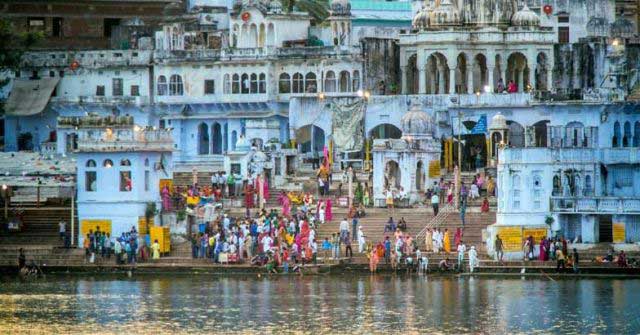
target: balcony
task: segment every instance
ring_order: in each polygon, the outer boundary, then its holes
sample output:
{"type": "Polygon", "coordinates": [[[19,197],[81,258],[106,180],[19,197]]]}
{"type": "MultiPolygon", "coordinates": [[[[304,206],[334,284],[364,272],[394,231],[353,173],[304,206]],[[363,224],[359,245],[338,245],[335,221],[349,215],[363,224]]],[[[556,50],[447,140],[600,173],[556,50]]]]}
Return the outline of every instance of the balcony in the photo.
{"type": "Polygon", "coordinates": [[[73,61],[77,61],[79,68],[87,68],[96,69],[117,66],[149,66],[152,55],[152,51],[146,50],[97,50],[93,51],[55,51],[29,52],[24,55],[22,59],[22,67],[56,67],[69,68],[73,61]]]}
{"type": "Polygon", "coordinates": [[[593,148],[545,148],[530,147],[526,148],[508,148],[502,149],[499,155],[500,159],[500,164],[523,163],[551,164],[556,163],[589,163],[600,162],[607,165],[612,164],[637,164],[640,160],[640,148],[603,148],[599,149],[593,148]]]}
{"type": "Polygon", "coordinates": [[[551,211],[558,213],[593,214],[640,214],[640,198],[612,197],[551,197],[551,211]]]}
{"type": "Polygon", "coordinates": [[[80,133],[80,137],[78,140],[78,145],[77,152],[121,152],[144,151],[173,151],[173,140],[170,131],[163,129],[158,130],[148,129],[138,129],[136,127],[132,129],[119,129],[114,131],[110,128],[106,128],[98,130],[94,129],[87,131],[83,129],[80,133]]]}

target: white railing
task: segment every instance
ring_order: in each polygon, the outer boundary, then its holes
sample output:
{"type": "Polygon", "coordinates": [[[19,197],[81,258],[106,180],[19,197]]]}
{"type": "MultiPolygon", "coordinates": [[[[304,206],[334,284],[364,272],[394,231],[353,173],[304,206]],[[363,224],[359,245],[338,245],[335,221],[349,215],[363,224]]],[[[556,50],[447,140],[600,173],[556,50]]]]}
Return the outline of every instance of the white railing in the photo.
{"type": "Polygon", "coordinates": [[[436,216],[431,218],[431,219],[420,232],[416,235],[415,240],[419,243],[424,240],[424,238],[428,229],[437,227],[446,221],[450,214],[454,212],[455,208],[453,204],[448,203],[441,208],[436,216]]]}
{"type": "Polygon", "coordinates": [[[551,197],[551,212],[568,213],[608,213],[631,214],[640,214],[640,198],[610,197],[551,197]]]}

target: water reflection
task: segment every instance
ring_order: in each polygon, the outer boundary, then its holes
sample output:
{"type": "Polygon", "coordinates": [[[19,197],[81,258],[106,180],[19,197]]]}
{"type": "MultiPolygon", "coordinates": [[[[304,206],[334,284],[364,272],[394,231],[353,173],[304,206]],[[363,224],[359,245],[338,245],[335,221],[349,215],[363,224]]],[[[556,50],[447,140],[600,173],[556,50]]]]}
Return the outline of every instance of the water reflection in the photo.
{"type": "Polygon", "coordinates": [[[100,333],[183,333],[221,331],[252,332],[306,331],[318,333],[346,332],[350,333],[409,332],[432,333],[510,333],[517,332],[538,333],[561,332],[586,333],[640,333],[639,314],[640,280],[567,280],[555,281],[504,279],[401,277],[381,276],[281,277],[276,278],[192,276],[143,277],[131,279],[112,277],[77,278],[71,277],[48,278],[46,282],[22,283],[12,280],[0,283],[0,333],[10,329],[14,332],[100,333]]]}

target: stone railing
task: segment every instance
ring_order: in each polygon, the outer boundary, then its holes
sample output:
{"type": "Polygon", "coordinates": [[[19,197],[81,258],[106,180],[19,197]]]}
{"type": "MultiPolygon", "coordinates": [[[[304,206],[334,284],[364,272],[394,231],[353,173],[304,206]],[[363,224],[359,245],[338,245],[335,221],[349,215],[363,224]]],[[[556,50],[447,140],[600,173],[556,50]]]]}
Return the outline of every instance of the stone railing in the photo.
{"type": "Polygon", "coordinates": [[[311,47],[285,47],[281,48],[277,47],[249,48],[230,48],[214,50],[209,49],[195,50],[156,50],[154,54],[154,59],[159,62],[166,61],[178,61],[182,62],[186,60],[198,61],[199,60],[223,60],[246,59],[275,58],[310,57],[327,57],[352,54],[357,55],[361,52],[358,47],[309,46],[311,47]]]}
{"type": "Polygon", "coordinates": [[[61,67],[70,68],[73,62],[77,62],[78,69],[87,68],[99,68],[115,66],[148,66],[151,60],[152,55],[152,51],[148,50],[93,50],[91,51],[51,51],[29,52],[24,54],[22,58],[22,62],[24,66],[35,67],[61,67]]]}
{"type": "Polygon", "coordinates": [[[561,213],[580,213],[584,214],[595,213],[632,214],[640,214],[640,197],[631,198],[623,197],[551,197],[551,211],[561,213]]]}
{"type": "Polygon", "coordinates": [[[640,148],[634,148],[630,147],[624,148],[602,148],[598,149],[592,148],[543,148],[530,147],[526,148],[508,148],[502,149],[499,155],[499,164],[518,163],[552,163],[556,162],[569,163],[588,163],[601,162],[604,164],[634,164],[640,162],[640,148]]]}
{"type": "Polygon", "coordinates": [[[173,139],[170,131],[162,129],[158,130],[148,129],[142,129],[118,130],[114,131],[108,128],[107,129],[95,130],[80,133],[80,137],[78,140],[78,152],[111,152],[134,151],[173,151],[173,139]]]}

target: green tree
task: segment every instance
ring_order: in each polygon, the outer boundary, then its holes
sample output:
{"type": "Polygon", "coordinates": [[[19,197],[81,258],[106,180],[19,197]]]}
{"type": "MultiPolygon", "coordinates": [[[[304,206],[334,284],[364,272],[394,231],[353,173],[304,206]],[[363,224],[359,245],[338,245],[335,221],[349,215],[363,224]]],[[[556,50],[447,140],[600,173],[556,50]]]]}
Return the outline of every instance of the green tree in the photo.
{"type": "MultiPolygon", "coordinates": [[[[15,70],[19,68],[21,58],[24,52],[38,43],[44,36],[42,32],[16,32],[12,23],[6,19],[0,18],[0,73],[10,70],[15,70]]],[[[7,78],[0,81],[0,88],[6,85],[11,79],[7,78]]]]}
{"type": "Polygon", "coordinates": [[[319,23],[325,20],[329,15],[329,0],[281,0],[284,8],[286,12],[291,13],[296,9],[300,11],[309,13],[315,21],[319,23]]]}

